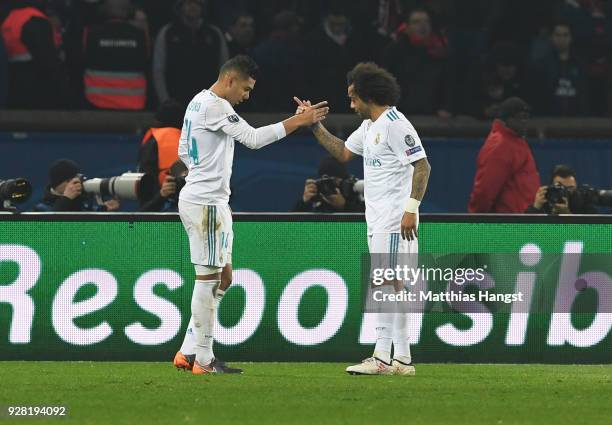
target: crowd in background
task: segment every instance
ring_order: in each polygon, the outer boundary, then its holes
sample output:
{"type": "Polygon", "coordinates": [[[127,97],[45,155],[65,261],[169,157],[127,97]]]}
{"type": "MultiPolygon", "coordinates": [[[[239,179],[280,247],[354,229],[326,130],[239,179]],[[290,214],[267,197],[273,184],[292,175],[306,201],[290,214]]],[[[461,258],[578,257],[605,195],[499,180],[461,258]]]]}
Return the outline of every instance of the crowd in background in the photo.
{"type": "Polygon", "coordinates": [[[408,115],[436,115],[442,118],[464,115],[490,119],[495,106],[509,97],[518,96],[530,103],[534,116],[612,116],[612,3],[599,0],[159,0],[7,0],[0,5],[3,41],[0,48],[0,107],[15,109],[81,109],[154,110],[160,103],[171,98],[185,104],[195,93],[213,84],[221,63],[238,52],[253,56],[262,69],[253,98],[242,110],[264,112],[293,111],[292,96],[329,100],[333,112],[349,112],[345,81],[346,72],[358,61],[374,61],[391,70],[403,88],[400,109],[408,115]]]}

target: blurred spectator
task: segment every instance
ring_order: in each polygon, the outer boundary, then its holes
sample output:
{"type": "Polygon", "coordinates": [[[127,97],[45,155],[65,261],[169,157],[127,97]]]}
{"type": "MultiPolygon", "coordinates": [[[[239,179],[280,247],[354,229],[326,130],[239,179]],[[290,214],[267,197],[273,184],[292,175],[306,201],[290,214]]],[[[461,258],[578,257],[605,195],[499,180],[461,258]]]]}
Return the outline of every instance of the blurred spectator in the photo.
{"type": "Polygon", "coordinates": [[[68,77],[60,57],[58,48],[61,44],[61,34],[53,26],[48,16],[44,13],[42,1],[32,0],[12,0],[10,10],[6,18],[2,23],[2,35],[8,58],[9,70],[8,107],[14,109],[51,109],[64,108],[68,106],[71,98],[68,77]]]}
{"type": "Polygon", "coordinates": [[[80,167],[73,161],[66,159],[61,159],[54,162],[49,169],[49,184],[46,188],[43,198],[40,203],[35,206],[34,210],[42,212],[66,212],[89,211],[117,211],[120,206],[119,201],[113,199],[104,202],[102,206],[95,205],[90,198],[83,193],[83,187],[80,172],[80,167]]]}
{"type": "Polygon", "coordinates": [[[226,30],[235,23],[239,16],[248,16],[253,17],[248,10],[248,4],[254,0],[206,0],[207,12],[212,22],[219,27],[226,30]]]}
{"type": "Polygon", "coordinates": [[[156,40],[153,58],[153,78],[158,99],[160,103],[170,98],[186,104],[201,90],[208,87],[215,81],[221,66],[228,58],[228,51],[224,36],[220,29],[204,20],[203,10],[204,2],[200,0],[177,0],[175,11],[176,15],[171,23],[163,27],[156,40]]]}
{"type": "Polygon", "coordinates": [[[612,105],[609,104],[608,89],[612,83],[610,79],[612,58],[612,4],[599,0],[565,0],[560,6],[558,11],[559,17],[570,24],[574,37],[576,48],[585,59],[587,64],[587,78],[589,85],[589,94],[592,115],[598,116],[607,115],[612,112],[612,105]]]}
{"type": "MultiPolygon", "coordinates": [[[[160,107],[156,115],[157,125],[147,131],[142,140],[139,152],[139,171],[155,177],[156,184],[155,193],[163,184],[170,168],[178,159],[178,147],[185,110],[184,105],[172,100],[167,100],[160,107]]],[[[140,203],[150,201],[149,197],[145,196],[140,203]]]]}
{"type": "Polygon", "coordinates": [[[233,57],[239,54],[244,54],[249,55],[254,43],[255,31],[255,26],[253,17],[245,14],[237,14],[225,33],[225,37],[228,47],[230,57],[233,57]]]}
{"type": "Polygon", "coordinates": [[[610,23],[610,18],[607,14],[609,7],[604,0],[560,0],[555,14],[559,19],[569,23],[572,29],[577,47],[581,49],[586,49],[600,31],[604,33],[610,28],[606,28],[610,23]],[[602,24],[605,28],[600,28],[602,24]]]}
{"type": "Polygon", "coordinates": [[[472,213],[523,213],[532,202],[540,184],[540,180],[532,153],[525,136],[530,109],[526,102],[518,98],[510,98],[500,104],[498,110],[499,119],[494,120],[492,129],[478,155],[475,179],[468,207],[468,211],[472,213]]]}
{"type": "MultiPolygon", "coordinates": [[[[242,7],[251,17],[252,15],[257,25],[257,39],[265,38],[276,25],[278,15],[284,12],[290,12],[300,18],[300,25],[306,28],[315,28],[320,22],[329,4],[338,0],[242,0],[242,7]]],[[[222,4],[224,11],[217,9],[216,13],[217,19],[223,19],[223,15],[228,16],[228,8],[230,8],[235,4],[237,0],[213,0],[215,4],[222,4]]],[[[348,4],[354,3],[355,0],[343,0],[348,4]]],[[[370,2],[373,0],[364,0],[370,2]]]]}
{"type": "Polygon", "coordinates": [[[446,117],[459,111],[487,119],[498,104],[509,97],[520,96],[530,103],[535,114],[612,116],[612,1],[599,0],[293,0],[3,0],[0,4],[3,38],[14,36],[5,47],[10,60],[7,108],[66,108],[80,100],[80,104],[111,109],[142,109],[143,99],[148,107],[155,103],[145,94],[154,88],[160,101],[173,97],[185,102],[215,79],[220,62],[237,54],[251,54],[264,68],[250,109],[265,112],[292,110],[291,97],[304,91],[306,73],[313,71],[320,90],[338,112],[346,109],[336,82],[341,70],[361,60],[383,63],[396,75],[404,91],[401,107],[408,113],[431,114],[446,117]],[[572,45],[566,60],[566,53],[551,54],[551,24],[557,21],[568,22],[572,45]],[[150,35],[157,37],[152,76],[148,54],[150,35]],[[127,40],[143,45],[131,48],[111,44],[127,40]],[[27,53],[23,62],[16,61],[14,49],[27,53]],[[99,35],[106,46],[97,45],[90,37],[99,35]],[[126,9],[110,17],[118,22],[109,22],[108,11],[126,9]],[[129,24],[135,33],[117,27],[129,24]],[[301,43],[301,30],[307,28],[305,41],[301,43]],[[216,51],[227,45],[225,57],[216,51]],[[479,62],[484,54],[487,59],[483,66],[479,62]],[[524,61],[530,50],[532,61],[524,61]],[[226,30],[222,34],[214,25],[226,30]]]}
{"type": "Polygon", "coordinates": [[[526,69],[523,63],[519,49],[516,45],[509,43],[498,43],[493,49],[483,65],[472,73],[473,77],[472,83],[467,86],[463,97],[466,101],[465,110],[472,115],[481,118],[494,118],[496,110],[500,103],[511,97],[518,97],[529,100],[533,104],[537,105],[536,111],[541,110],[541,95],[539,95],[541,84],[537,84],[540,79],[535,71],[526,69]]]}
{"type": "Polygon", "coordinates": [[[547,115],[560,116],[580,116],[587,115],[589,111],[588,95],[583,64],[577,58],[572,48],[572,36],[569,24],[560,22],[554,25],[550,38],[550,52],[536,64],[541,72],[545,84],[546,94],[543,113],[547,115]]]}
{"type": "MultiPolygon", "coordinates": [[[[457,11],[453,7],[456,2],[453,0],[400,0],[402,10],[410,12],[416,9],[426,9],[432,21],[436,23],[438,27],[444,28],[448,28],[451,20],[455,19],[453,13],[457,11]]],[[[461,5],[466,1],[464,0],[460,3],[461,5]]]]}
{"type": "Polygon", "coordinates": [[[564,165],[556,165],[553,170],[550,182],[550,186],[541,186],[538,190],[536,194],[534,203],[528,207],[525,213],[536,214],[544,213],[549,214],[596,214],[599,212],[594,205],[586,201],[582,195],[583,188],[578,188],[575,171],[570,166],[564,165]]]}
{"type": "Polygon", "coordinates": [[[178,160],[173,163],[160,188],[150,200],[142,204],[139,211],[142,212],[178,212],[178,198],[180,191],[185,186],[185,178],[188,173],[188,169],[182,161],[178,160]]]}
{"type": "Polygon", "coordinates": [[[401,0],[352,0],[350,1],[345,1],[342,7],[351,22],[351,37],[354,45],[360,47],[355,51],[358,55],[357,62],[372,62],[381,63],[386,48],[391,41],[391,37],[402,22],[403,12],[404,9],[401,0]]]}
{"type": "MultiPolygon", "coordinates": [[[[534,37],[544,28],[550,27],[552,23],[555,9],[560,0],[489,0],[491,9],[488,30],[488,37],[491,46],[501,42],[509,42],[518,46],[521,51],[528,50],[534,37]]],[[[456,2],[461,8],[463,0],[456,2]]]]}
{"type": "Polygon", "coordinates": [[[350,112],[349,101],[347,97],[345,80],[347,70],[352,68],[356,61],[355,46],[351,37],[350,21],[344,13],[338,10],[332,10],[324,19],[322,26],[311,33],[305,39],[305,51],[306,55],[305,66],[309,79],[315,82],[309,92],[313,99],[324,99],[328,101],[332,111],[339,112],[350,112]],[[323,64],[333,64],[333,66],[326,66],[323,64]]]}
{"type": "Polygon", "coordinates": [[[332,157],[327,157],[320,162],[318,171],[319,177],[317,180],[313,179],[307,179],[305,184],[304,191],[302,198],[294,207],[294,211],[299,212],[316,212],[320,213],[343,212],[365,212],[365,204],[358,192],[354,189],[356,179],[348,174],[344,164],[332,157]]]}
{"type": "Polygon", "coordinates": [[[135,10],[131,0],[105,0],[103,10],[104,22],[88,27],[83,34],[84,58],[84,86],[85,98],[92,106],[102,109],[127,110],[141,110],[145,108],[147,100],[147,72],[149,60],[149,43],[146,32],[134,25],[131,21],[134,17],[135,10]]]}
{"type": "MultiPolygon", "coordinates": [[[[478,63],[484,54],[488,41],[488,30],[493,18],[493,2],[489,0],[463,0],[459,1],[452,1],[447,12],[450,15],[448,19],[448,28],[449,48],[453,53],[454,62],[452,71],[455,78],[455,92],[458,94],[460,88],[465,87],[471,80],[471,73],[474,63],[478,63]]],[[[455,97],[455,108],[460,109],[460,95],[455,97]]]]}
{"type": "Polygon", "coordinates": [[[446,36],[434,33],[428,12],[422,9],[416,9],[409,14],[407,20],[398,31],[397,41],[393,42],[386,50],[384,60],[385,65],[396,77],[402,89],[402,97],[399,108],[408,115],[420,114],[424,115],[435,114],[442,118],[449,118],[451,114],[453,78],[446,36]]]}
{"type": "MultiPolygon", "coordinates": [[[[276,112],[293,110],[292,97],[303,91],[304,61],[303,47],[299,39],[302,26],[302,19],[293,12],[283,11],[275,16],[272,33],[254,48],[253,57],[260,67],[260,78],[257,83],[258,88],[253,97],[254,108],[261,112],[276,112]]],[[[330,66],[330,64],[321,64],[321,66],[330,66]]]]}
{"type": "Polygon", "coordinates": [[[369,1],[371,9],[367,13],[368,18],[374,17],[374,20],[377,32],[384,37],[391,37],[395,31],[402,23],[402,18],[405,13],[404,1],[396,0],[379,0],[375,1],[369,1]]]}
{"type": "Polygon", "coordinates": [[[158,34],[162,27],[165,26],[173,15],[176,0],[140,0],[139,2],[142,9],[147,15],[150,34],[154,37],[158,34]]]}

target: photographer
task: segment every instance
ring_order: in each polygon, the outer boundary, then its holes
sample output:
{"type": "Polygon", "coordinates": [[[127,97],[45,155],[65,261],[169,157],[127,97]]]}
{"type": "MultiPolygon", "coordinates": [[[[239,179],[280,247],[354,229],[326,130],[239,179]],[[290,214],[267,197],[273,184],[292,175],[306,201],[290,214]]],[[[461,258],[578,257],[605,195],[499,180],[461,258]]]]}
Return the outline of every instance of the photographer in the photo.
{"type": "Polygon", "coordinates": [[[551,184],[548,186],[543,186],[538,189],[533,205],[529,206],[525,212],[529,214],[595,214],[599,213],[595,205],[597,201],[597,191],[587,186],[577,187],[575,171],[570,167],[566,165],[558,165],[554,167],[551,178],[551,184]]]}
{"type": "Polygon", "coordinates": [[[73,161],[66,159],[61,159],[54,162],[49,169],[49,184],[46,188],[43,198],[40,203],[35,206],[34,210],[41,212],[68,212],[91,211],[106,211],[110,212],[119,210],[120,205],[118,200],[112,199],[104,202],[102,206],[96,205],[83,191],[82,179],[80,173],[80,167],[73,161]]]}
{"type": "Polygon", "coordinates": [[[345,212],[365,212],[365,203],[360,197],[354,186],[357,181],[355,177],[349,175],[344,165],[332,157],[329,157],[322,160],[318,168],[319,179],[306,179],[303,196],[294,208],[294,212],[313,212],[322,213],[345,212]]]}
{"type": "Polygon", "coordinates": [[[142,212],[178,212],[178,197],[180,190],[185,186],[185,178],[188,173],[188,169],[182,161],[178,160],[173,163],[164,179],[163,183],[161,187],[154,197],[149,200],[142,205],[139,211],[142,212]]]}

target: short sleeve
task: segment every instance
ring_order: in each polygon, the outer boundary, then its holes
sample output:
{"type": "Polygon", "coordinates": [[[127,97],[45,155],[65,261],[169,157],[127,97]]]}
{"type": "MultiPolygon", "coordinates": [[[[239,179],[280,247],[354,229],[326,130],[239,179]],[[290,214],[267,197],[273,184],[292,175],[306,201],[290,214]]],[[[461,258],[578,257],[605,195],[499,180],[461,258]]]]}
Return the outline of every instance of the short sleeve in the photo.
{"type": "Polygon", "coordinates": [[[364,131],[364,123],[358,129],[353,132],[345,142],[345,147],[353,153],[358,155],[363,156],[364,131]]]}
{"type": "Polygon", "coordinates": [[[391,123],[389,127],[388,144],[390,148],[400,162],[404,165],[413,163],[427,156],[421,141],[415,129],[410,123],[402,120],[398,120],[391,123]]]}

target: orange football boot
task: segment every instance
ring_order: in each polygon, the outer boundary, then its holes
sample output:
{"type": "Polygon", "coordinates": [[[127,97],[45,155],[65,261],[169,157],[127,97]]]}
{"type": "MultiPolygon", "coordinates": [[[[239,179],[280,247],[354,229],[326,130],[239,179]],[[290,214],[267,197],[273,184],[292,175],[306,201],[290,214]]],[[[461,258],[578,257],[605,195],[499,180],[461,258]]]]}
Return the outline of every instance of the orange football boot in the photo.
{"type": "Polygon", "coordinates": [[[198,375],[209,374],[213,374],[218,372],[214,369],[213,362],[212,362],[206,365],[201,365],[196,359],[193,364],[192,373],[198,375]]]}
{"type": "Polygon", "coordinates": [[[188,370],[192,370],[195,359],[195,355],[191,355],[187,356],[183,355],[180,351],[176,353],[173,362],[174,366],[179,370],[187,371],[188,370]]]}

